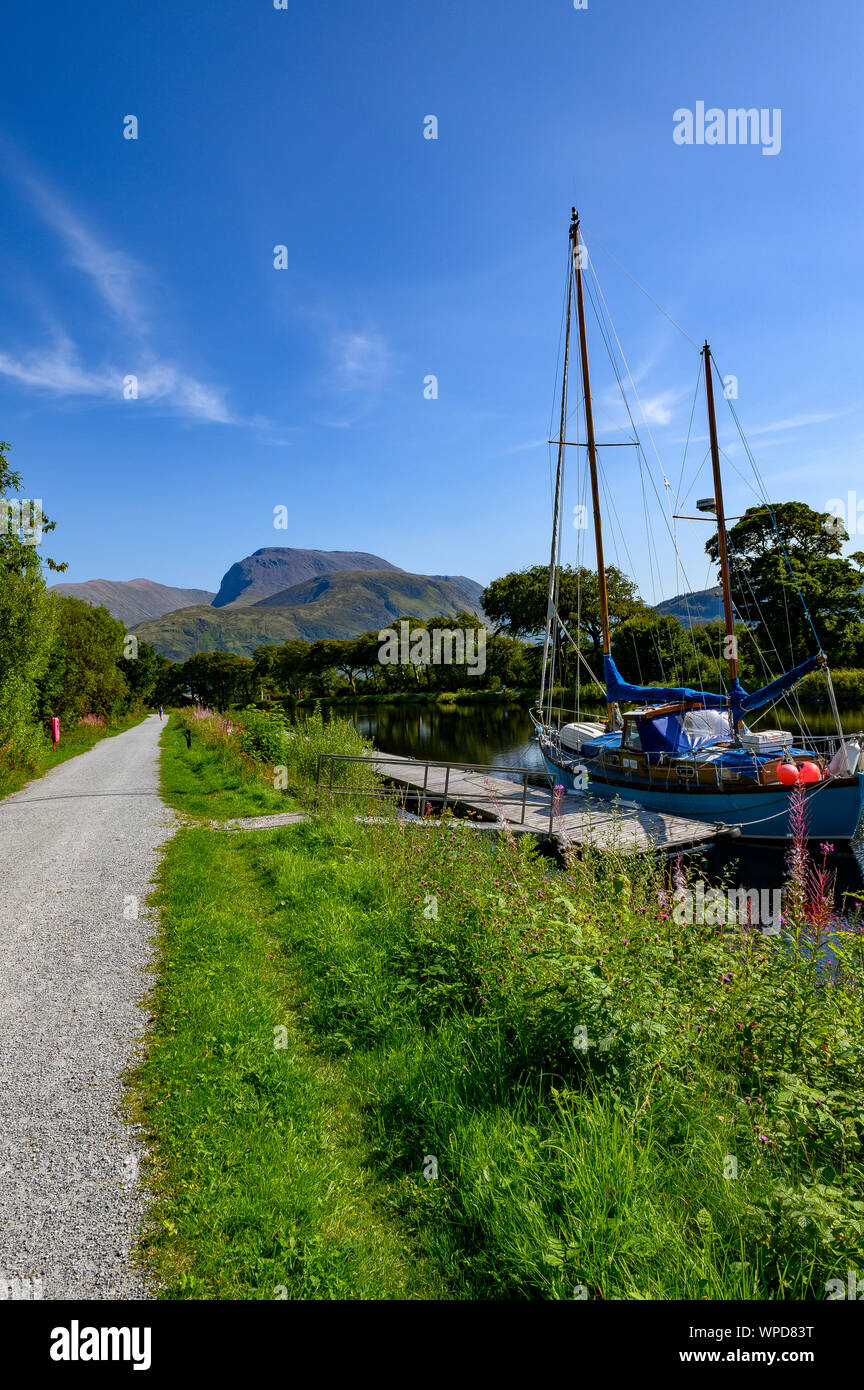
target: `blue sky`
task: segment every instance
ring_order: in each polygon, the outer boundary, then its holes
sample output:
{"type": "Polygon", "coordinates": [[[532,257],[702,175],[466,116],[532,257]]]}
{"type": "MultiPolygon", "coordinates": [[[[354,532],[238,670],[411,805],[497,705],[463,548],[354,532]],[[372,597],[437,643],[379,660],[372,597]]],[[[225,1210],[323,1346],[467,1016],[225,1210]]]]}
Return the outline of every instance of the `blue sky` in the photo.
{"type": "MultiPolygon", "coordinates": [[[[94,2],[82,7],[15,7],[4,25],[8,62],[0,98],[0,224],[3,245],[0,428],[28,489],[59,523],[46,549],[69,564],[68,579],[137,577],[215,589],[227,566],[258,547],[277,544],[372,551],[409,570],[489,578],[549,556],[549,448],[570,203],[579,203],[591,254],[669,479],[677,484],[698,366],[698,354],[592,241],[597,237],[699,345],[709,336],[721,371],[739,377],[737,410],[774,500],[799,498],[819,507],[857,487],[862,497],[860,70],[864,17],[852,4],[733,0],[721,6],[598,0],[577,11],[570,0],[436,0],[419,4],[230,0],[210,5],[94,2]],[[676,145],[672,113],[702,101],[713,107],[782,110],[782,147],[676,145]],[[139,399],[123,400],[123,378],[138,376],[139,399]],[[138,116],[139,139],[123,139],[124,116],[138,116]],[[273,269],[273,246],[286,245],[288,269],[273,269]],[[438,117],[438,140],[423,139],[424,117],[438,117]],[[288,530],[273,529],[273,509],[288,507],[288,530]],[[427,375],[438,376],[438,400],[423,399],[427,375]]],[[[653,579],[632,450],[606,451],[607,479],[640,587],[652,601],[683,587],[667,554],[653,579]]],[[[619,440],[604,351],[595,332],[591,345],[599,430],[619,440]]],[[[696,588],[712,581],[696,527],[681,539],[688,577],[696,588]]],[[[738,513],[752,498],[730,465],[726,510],[738,513]]],[[[564,558],[575,559],[575,533],[567,529],[564,558]]],[[[688,478],[705,451],[691,445],[688,478]]],[[[693,433],[706,433],[700,398],[693,433]]]]}

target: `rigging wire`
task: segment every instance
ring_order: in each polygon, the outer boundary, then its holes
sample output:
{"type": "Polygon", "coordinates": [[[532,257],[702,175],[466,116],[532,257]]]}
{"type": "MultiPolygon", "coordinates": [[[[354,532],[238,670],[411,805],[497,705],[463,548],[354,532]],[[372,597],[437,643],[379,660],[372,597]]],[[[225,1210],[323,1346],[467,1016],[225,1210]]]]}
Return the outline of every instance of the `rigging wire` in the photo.
{"type": "Polygon", "coordinates": [[[599,246],[602,251],[614,262],[669,321],[683,337],[699,350],[698,346],[690,336],[635,278],[599,240],[591,234],[592,242],[599,246]]]}

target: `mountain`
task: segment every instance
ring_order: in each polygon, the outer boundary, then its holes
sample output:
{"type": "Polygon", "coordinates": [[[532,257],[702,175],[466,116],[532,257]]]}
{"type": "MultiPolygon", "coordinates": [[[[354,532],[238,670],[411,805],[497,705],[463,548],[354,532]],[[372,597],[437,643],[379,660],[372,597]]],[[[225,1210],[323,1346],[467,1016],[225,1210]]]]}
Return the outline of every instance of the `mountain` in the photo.
{"type": "Polygon", "coordinates": [[[289,587],[256,602],[227,605],[220,608],[199,606],[184,608],[138,626],[135,633],[173,660],[185,660],[195,652],[221,650],[249,656],[258,645],[278,645],[290,639],[350,638],[371,630],[377,631],[406,615],[422,619],[452,615],[463,609],[481,614],[476,598],[483,586],[463,577],[452,579],[410,574],[391,566],[381,569],[334,570],[289,587]]]}
{"type": "Polygon", "coordinates": [[[661,615],[671,615],[678,619],[683,626],[689,628],[693,626],[723,620],[724,613],[721,587],[718,585],[712,588],[687,594],[681,594],[655,605],[654,611],[661,615]]]}
{"type": "Polygon", "coordinates": [[[484,586],[466,576],[431,575],[431,579],[448,583],[463,592],[466,598],[465,608],[475,610],[482,615],[482,608],[480,604],[480,596],[483,592],[484,586]]]}
{"type": "Polygon", "coordinates": [[[60,583],[50,586],[53,591],[81,599],[95,606],[104,605],[115,617],[131,627],[143,621],[158,618],[169,612],[208,603],[214,598],[212,591],[197,589],[186,589],[163,585],[143,578],[126,581],[113,581],[99,579],[77,583],[60,583]]]}
{"type": "Polygon", "coordinates": [[[380,628],[403,616],[429,617],[454,613],[460,608],[480,613],[479,598],[483,586],[465,577],[421,576],[397,570],[343,570],[305,581],[257,602],[255,608],[303,608],[305,612],[294,615],[300,625],[308,621],[318,628],[325,619],[335,630],[322,635],[341,637],[355,636],[374,627],[380,628]],[[359,628],[355,625],[363,615],[371,615],[371,620],[359,628]],[[421,614],[416,607],[417,603],[430,610],[421,614]],[[443,606],[433,610],[428,606],[440,601],[443,606]]]}
{"type": "Polygon", "coordinates": [[[306,550],[287,547],[268,547],[259,550],[232,566],[223,577],[219,591],[213,600],[213,607],[246,606],[317,576],[339,571],[351,570],[398,571],[398,567],[378,556],[361,552],[306,550]]]}

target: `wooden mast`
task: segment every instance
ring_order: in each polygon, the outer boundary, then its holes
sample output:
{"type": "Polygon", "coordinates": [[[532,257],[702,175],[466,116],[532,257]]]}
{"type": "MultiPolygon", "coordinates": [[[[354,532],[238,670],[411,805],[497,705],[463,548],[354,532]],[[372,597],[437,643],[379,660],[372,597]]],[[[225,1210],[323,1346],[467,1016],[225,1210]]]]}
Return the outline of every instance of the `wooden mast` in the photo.
{"type": "MultiPolygon", "coordinates": [[[[560,518],[560,506],[563,476],[566,423],[573,278],[571,267],[568,279],[565,346],[562,375],[561,413],[553,513],[553,525],[550,560],[547,612],[540,695],[540,708],[542,716],[546,687],[547,667],[551,642],[557,641],[556,604],[558,545],[560,518]]],[[[548,717],[551,723],[552,682],[550,683],[548,717]]]]}
{"type": "MultiPolygon", "coordinates": [[[[577,308],[588,458],[591,487],[598,580],[598,592],[604,657],[611,654],[611,649],[606,576],[605,571],[597,461],[590,382],[582,277],[582,245],[579,232],[579,216],[573,207],[570,233],[575,271],[577,308]]],[[[610,729],[614,729],[617,722],[616,705],[607,702],[607,718],[610,729]]],[[[565,435],[562,427],[561,438],[565,435]]]]}
{"type": "Polygon", "coordinates": [[[738,677],[737,642],[735,634],[726,535],[725,518],[715,412],[711,351],[707,341],[702,350],[704,364],[710,447],[712,462],[715,506],[717,519],[720,572],[724,609],[730,679],[735,681],[738,677]]]}

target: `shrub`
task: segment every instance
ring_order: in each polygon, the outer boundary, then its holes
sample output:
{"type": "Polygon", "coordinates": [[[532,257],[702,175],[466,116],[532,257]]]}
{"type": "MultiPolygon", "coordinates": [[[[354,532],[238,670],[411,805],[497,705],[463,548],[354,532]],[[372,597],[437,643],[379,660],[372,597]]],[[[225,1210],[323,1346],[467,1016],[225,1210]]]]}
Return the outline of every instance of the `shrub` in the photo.
{"type": "Polygon", "coordinates": [[[285,728],[280,720],[269,713],[250,707],[237,716],[239,735],[239,743],[242,751],[255,761],[275,765],[283,763],[287,738],[285,728]]]}

